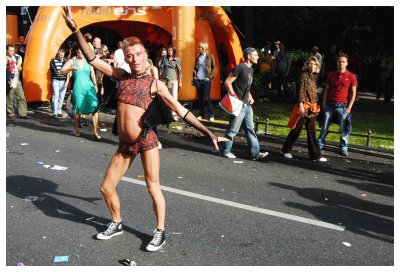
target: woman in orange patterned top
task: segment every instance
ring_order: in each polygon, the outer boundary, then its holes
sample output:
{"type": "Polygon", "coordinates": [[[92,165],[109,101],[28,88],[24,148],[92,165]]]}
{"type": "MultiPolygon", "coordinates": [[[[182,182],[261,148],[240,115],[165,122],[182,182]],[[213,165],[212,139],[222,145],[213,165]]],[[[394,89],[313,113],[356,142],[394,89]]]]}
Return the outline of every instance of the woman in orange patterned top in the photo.
{"type": "Polygon", "coordinates": [[[317,104],[318,100],[316,78],[320,70],[320,63],[316,57],[312,56],[305,63],[302,69],[299,81],[299,86],[298,101],[293,110],[289,123],[294,125],[289,125],[291,129],[281,150],[282,155],[286,158],[291,159],[292,157],[290,152],[294,144],[300,135],[303,125],[305,126],[307,133],[307,138],[309,158],[315,161],[326,162],[326,158],[322,157],[320,148],[316,138],[315,121],[319,111],[319,108],[317,104]],[[292,122],[294,118],[295,122],[292,122]]]}

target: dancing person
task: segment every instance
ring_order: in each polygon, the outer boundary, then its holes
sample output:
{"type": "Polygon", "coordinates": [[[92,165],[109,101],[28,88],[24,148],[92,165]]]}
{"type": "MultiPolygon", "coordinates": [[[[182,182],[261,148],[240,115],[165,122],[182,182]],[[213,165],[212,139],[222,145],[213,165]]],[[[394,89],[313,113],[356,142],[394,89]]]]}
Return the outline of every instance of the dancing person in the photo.
{"type": "MultiPolygon", "coordinates": [[[[74,79],[74,84],[72,94],[72,98],[74,102],[74,135],[78,137],[80,136],[79,126],[80,116],[83,114],[92,114],[93,131],[93,135],[96,140],[102,140],[98,133],[98,117],[99,103],[97,97],[97,86],[95,73],[93,68],[86,60],[81,50],[77,47],[73,48],[74,57],[67,61],[61,69],[61,74],[67,74],[72,71],[72,75],[74,79]]],[[[92,49],[86,44],[87,48],[92,49]]],[[[105,62],[99,59],[100,62],[105,62]]],[[[82,37],[84,41],[83,35],[82,37]]]]}
{"type": "Polygon", "coordinates": [[[169,108],[175,112],[184,120],[209,137],[217,150],[218,148],[218,140],[227,140],[217,137],[197,120],[195,116],[178,102],[169,92],[165,84],[154,78],[146,72],[146,63],[147,55],[143,44],[138,38],[134,37],[128,39],[124,49],[125,60],[130,66],[132,73],[127,73],[124,69],[112,67],[107,63],[96,58],[94,52],[90,50],[73,18],[72,20],[70,8],[65,6],[64,10],[66,14],[65,19],[68,26],[75,35],[84,54],[93,67],[100,70],[106,75],[116,78],[120,83],[117,95],[117,125],[119,141],[119,146],[109,164],[100,189],[111,215],[112,219],[106,230],[96,235],[97,239],[106,240],[123,233],[123,229],[119,196],[116,189],[122,177],[128,170],[135,158],[139,153],[143,166],[146,185],[153,202],[153,208],[157,223],[153,238],[145,249],[149,251],[158,251],[165,242],[165,226],[166,204],[160,186],[160,160],[157,137],[154,132],[145,125],[146,111],[155,96],[163,100],[169,108]]]}

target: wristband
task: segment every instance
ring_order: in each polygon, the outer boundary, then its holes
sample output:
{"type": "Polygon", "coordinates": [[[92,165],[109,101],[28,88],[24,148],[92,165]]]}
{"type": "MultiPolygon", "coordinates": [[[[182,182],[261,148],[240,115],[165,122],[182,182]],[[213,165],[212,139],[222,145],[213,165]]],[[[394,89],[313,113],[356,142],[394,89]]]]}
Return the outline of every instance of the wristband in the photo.
{"type": "Polygon", "coordinates": [[[89,60],[88,63],[90,63],[94,60],[96,59],[96,55],[92,58],[94,59],[89,60]]]}
{"type": "Polygon", "coordinates": [[[183,121],[186,121],[186,118],[190,111],[189,109],[185,115],[184,114],[183,121]]]}

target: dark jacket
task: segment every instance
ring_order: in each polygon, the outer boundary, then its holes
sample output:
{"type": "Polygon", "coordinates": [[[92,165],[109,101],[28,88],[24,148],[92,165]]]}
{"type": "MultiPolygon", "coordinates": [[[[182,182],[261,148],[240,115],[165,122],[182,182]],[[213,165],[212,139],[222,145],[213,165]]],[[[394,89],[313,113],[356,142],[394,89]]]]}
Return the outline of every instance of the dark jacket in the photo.
{"type": "MultiPolygon", "coordinates": [[[[216,69],[214,57],[210,53],[206,53],[206,61],[207,79],[208,77],[211,81],[214,77],[215,73],[215,67],[216,69]]],[[[193,73],[193,77],[196,77],[197,70],[199,69],[199,53],[196,58],[196,61],[193,73]]]]}

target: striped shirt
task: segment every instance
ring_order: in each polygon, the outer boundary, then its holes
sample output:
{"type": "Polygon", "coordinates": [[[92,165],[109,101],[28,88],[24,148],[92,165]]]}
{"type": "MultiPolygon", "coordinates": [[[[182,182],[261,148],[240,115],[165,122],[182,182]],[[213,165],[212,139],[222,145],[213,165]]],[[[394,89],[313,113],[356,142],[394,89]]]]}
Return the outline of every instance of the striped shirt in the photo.
{"type": "Polygon", "coordinates": [[[66,60],[64,57],[61,61],[57,58],[53,58],[50,62],[50,68],[52,79],[62,80],[66,80],[67,76],[67,74],[60,74],[60,71],[63,65],[65,64],[66,60]]]}

